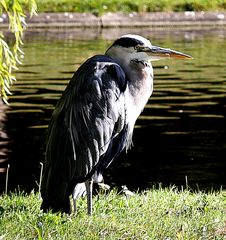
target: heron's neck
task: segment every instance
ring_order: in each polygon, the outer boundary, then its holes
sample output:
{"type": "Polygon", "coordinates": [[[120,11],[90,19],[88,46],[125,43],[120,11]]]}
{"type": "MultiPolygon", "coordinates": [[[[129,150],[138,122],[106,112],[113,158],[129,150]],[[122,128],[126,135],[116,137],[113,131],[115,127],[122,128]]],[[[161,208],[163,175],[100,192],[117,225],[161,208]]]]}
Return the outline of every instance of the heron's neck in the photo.
{"type": "Polygon", "coordinates": [[[144,55],[137,56],[135,57],[131,55],[130,58],[125,56],[122,51],[120,54],[119,49],[113,49],[114,51],[109,50],[106,54],[113,58],[122,68],[127,76],[128,82],[128,86],[126,92],[128,101],[128,105],[131,109],[128,113],[133,113],[131,118],[134,118],[134,122],[136,121],[152,93],[153,87],[153,69],[151,64],[145,59],[144,55]]]}
{"type": "Polygon", "coordinates": [[[152,93],[153,89],[153,69],[151,65],[147,62],[136,61],[132,60],[126,68],[125,72],[128,78],[128,93],[130,100],[130,104],[135,112],[135,118],[139,118],[138,117],[145,106],[148,100],[152,93]]]}
{"type": "Polygon", "coordinates": [[[137,59],[134,59],[129,62],[127,66],[125,67],[122,66],[128,78],[129,84],[128,82],[129,92],[130,90],[132,96],[135,97],[138,95],[138,97],[142,97],[143,99],[145,96],[147,101],[152,92],[153,84],[153,69],[151,65],[151,64],[146,61],[141,60],[137,59]]]}

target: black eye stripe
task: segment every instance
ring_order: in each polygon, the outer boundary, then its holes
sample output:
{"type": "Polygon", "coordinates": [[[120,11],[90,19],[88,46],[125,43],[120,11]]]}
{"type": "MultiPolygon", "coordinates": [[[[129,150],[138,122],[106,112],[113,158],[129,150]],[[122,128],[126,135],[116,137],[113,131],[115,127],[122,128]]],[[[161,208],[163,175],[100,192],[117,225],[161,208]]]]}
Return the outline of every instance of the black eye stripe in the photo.
{"type": "Polygon", "coordinates": [[[124,47],[134,47],[138,45],[143,45],[143,42],[139,40],[134,38],[124,37],[123,38],[117,39],[114,43],[113,45],[115,46],[116,45],[124,47]]]}

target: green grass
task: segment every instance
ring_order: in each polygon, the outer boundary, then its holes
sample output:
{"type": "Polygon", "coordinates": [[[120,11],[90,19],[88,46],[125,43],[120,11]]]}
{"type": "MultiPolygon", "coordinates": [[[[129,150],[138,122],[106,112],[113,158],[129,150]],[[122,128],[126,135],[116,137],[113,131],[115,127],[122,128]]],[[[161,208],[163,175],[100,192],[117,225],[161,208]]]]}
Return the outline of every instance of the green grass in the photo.
{"type": "Polygon", "coordinates": [[[123,1],[115,0],[60,0],[37,0],[38,12],[90,12],[98,15],[102,14],[106,12],[145,12],[168,11],[204,11],[213,10],[211,11],[220,10],[226,10],[226,0],[150,0],[121,0],[123,1]]]}
{"type": "Polygon", "coordinates": [[[41,202],[37,195],[33,193],[29,195],[19,194],[3,195],[0,199],[0,237],[5,234],[5,239],[62,239],[93,239],[162,239],[192,239],[196,240],[201,239],[225,239],[226,235],[226,194],[222,191],[209,193],[209,194],[201,192],[196,193],[187,190],[179,191],[175,188],[164,189],[152,190],[142,193],[137,193],[129,198],[119,194],[114,190],[107,193],[101,193],[94,197],[94,211],[93,216],[87,216],[86,211],[86,199],[80,199],[78,203],[79,213],[75,216],[70,216],[59,214],[43,213],[39,210],[41,202]]]}

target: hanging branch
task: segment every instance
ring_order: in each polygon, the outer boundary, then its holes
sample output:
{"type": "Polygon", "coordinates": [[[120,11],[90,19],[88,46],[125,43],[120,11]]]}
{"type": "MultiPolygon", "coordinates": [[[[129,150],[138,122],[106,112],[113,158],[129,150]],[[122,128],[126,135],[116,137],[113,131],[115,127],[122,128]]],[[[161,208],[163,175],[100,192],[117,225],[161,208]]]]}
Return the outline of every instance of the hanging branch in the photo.
{"type": "Polygon", "coordinates": [[[6,42],[3,34],[0,30],[0,98],[8,105],[8,97],[11,93],[10,90],[10,86],[16,79],[13,74],[13,70],[18,69],[16,65],[20,64],[24,54],[22,50],[23,40],[22,41],[24,29],[26,28],[25,15],[23,8],[28,7],[30,12],[31,16],[36,13],[37,6],[36,5],[35,0],[0,0],[0,13],[4,12],[7,14],[9,21],[9,29],[14,35],[14,44],[11,49],[6,42]]]}

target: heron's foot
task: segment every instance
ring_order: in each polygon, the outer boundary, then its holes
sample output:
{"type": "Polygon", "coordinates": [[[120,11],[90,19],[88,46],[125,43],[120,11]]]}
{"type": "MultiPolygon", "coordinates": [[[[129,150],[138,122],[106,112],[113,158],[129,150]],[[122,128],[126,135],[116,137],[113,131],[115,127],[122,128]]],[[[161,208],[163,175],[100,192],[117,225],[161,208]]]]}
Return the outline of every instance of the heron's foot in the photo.
{"type": "Polygon", "coordinates": [[[99,188],[105,191],[111,190],[109,189],[111,188],[110,185],[103,183],[98,183],[99,188]]]}

